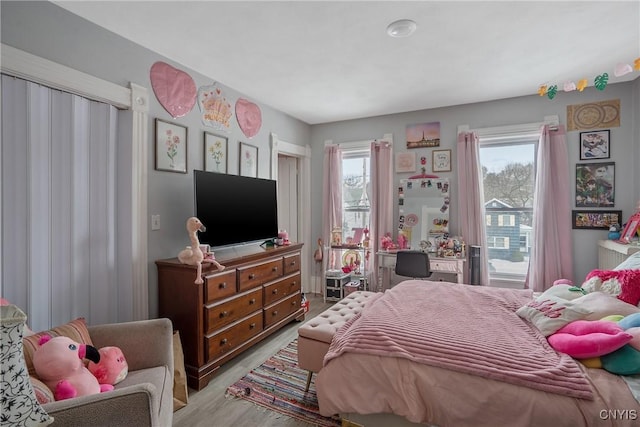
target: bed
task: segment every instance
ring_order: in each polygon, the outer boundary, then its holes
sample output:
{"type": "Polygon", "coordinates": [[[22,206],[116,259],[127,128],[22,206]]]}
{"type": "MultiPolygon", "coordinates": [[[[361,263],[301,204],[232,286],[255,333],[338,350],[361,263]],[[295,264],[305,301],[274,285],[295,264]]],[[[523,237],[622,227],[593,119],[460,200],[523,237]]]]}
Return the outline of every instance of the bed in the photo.
{"type": "MultiPolygon", "coordinates": [[[[472,286],[420,280],[409,280],[371,298],[359,315],[355,316],[336,332],[316,381],[320,413],[326,416],[337,414],[365,425],[410,425],[414,423],[441,426],[620,426],[637,425],[640,414],[640,404],[623,378],[601,369],[588,368],[566,354],[555,351],[537,326],[523,318],[518,310],[535,300],[532,291],[472,286]]],[[[619,301],[614,297],[597,291],[598,300],[591,299],[591,319],[601,318],[610,311],[619,311],[622,303],[627,314],[640,312],[638,307],[619,301]],[[605,298],[607,303],[602,310],[598,309],[605,298]]]]}

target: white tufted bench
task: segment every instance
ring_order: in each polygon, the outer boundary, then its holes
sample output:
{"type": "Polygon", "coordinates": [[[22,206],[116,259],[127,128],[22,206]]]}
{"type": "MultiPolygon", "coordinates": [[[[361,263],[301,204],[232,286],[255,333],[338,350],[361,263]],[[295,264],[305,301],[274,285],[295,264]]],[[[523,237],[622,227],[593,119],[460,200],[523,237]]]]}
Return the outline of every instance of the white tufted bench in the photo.
{"type": "Polygon", "coordinates": [[[306,392],[309,388],[313,372],[319,372],[323,365],[323,360],[335,333],[344,323],[362,310],[369,298],[376,293],[367,291],[356,291],[347,296],[320,314],[306,322],[298,328],[298,363],[299,367],[309,371],[305,390],[306,392]]]}

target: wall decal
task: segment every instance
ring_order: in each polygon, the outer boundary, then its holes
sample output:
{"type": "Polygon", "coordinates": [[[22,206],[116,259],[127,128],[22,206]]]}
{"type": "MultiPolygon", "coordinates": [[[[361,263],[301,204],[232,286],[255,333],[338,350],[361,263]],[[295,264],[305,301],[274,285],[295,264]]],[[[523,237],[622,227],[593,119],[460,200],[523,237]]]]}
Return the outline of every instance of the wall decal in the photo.
{"type": "Polygon", "coordinates": [[[249,138],[255,136],[260,130],[262,122],[261,111],[258,105],[240,97],[236,102],[235,107],[236,118],[242,132],[249,138]]]}
{"type": "Polygon", "coordinates": [[[200,87],[198,91],[198,101],[202,116],[202,121],[204,125],[212,127],[219,130],[229,131],[230,124],[230,120],[232,113],[231,105],[224,96],[221,88],[215,83],[211,85],[200,87]]]}
{"type": "Polygon", "coordinates": [[[179,70],[164,62],[157,62],[152,65],[150,72],[150,78],[152,87],[157,99],[166,111],[174,118],[182,117],[189,113],[195,105],[196,95],[196,85],[190,75],[183,71],[179,70]]]}

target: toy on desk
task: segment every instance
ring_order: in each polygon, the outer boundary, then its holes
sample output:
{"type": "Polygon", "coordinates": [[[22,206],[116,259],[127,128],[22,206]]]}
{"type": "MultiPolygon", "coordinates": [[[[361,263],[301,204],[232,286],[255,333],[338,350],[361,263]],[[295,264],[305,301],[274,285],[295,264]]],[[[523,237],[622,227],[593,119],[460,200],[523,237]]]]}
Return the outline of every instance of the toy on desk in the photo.
{"type": "Polygon", "coordinates": [[[608,239],[613,240],[618,240],[620,237],[620,226],[616,223],[617,224],[612,224],[609,228],[608,239]]]}
{"type": "Polygon", "coordinates": [[[201,249],[197,234],[198,231],[206,231],[206,228],[197,217],[190,217],[185,224],[190,238],[191,246],[188,246],[178,254],[178,260],[183,264],[197,266],[197,272],[195,284],[203,284],[202,273],[202,262],[212,264],[220,271],[226,267],[216,261],[213,253],[208,253],[206,257],[201,249]]]}

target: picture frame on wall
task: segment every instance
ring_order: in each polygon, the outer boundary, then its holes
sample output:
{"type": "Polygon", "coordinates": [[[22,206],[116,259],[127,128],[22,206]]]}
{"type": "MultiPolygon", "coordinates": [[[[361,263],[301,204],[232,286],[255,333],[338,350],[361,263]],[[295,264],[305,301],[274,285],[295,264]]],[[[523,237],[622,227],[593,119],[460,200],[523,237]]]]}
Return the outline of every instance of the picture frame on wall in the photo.
{"type": "Polygon", "coordinates": [[[610,158],[610,130],[593,130],[595,131],[580,132],[580,160],[606,159],[610,158]]]}
{"type": "Polygon", "coordinates": [[[241,142],[239,144],[240,149],[239,152],[239,176],[256,177],[257,179],[258,173],[258,147],[253,145],[241,142]]]}
{"type": "Polygon", "coordinates": [[[579,229],[609,230],[609,227],[615,224],[619,226],[622,222],[622,211],[620,210],[605,211],[585,210],[572,210],[572,229],[579,229]]]}
{"type": "Polygon", "coordinates": [[[575,177],[576,185],[576,207],[607,207],[612,208],[615,204],[615,162],[605,162],[601,163],[576,164],[576,173],[575,177]]]}
{"type": "Polygon", "coordinates": [[[228,138],[204,131],[204,167],[205,171],[208,171],[220,173],[227,173],[228,159],[228,138]]]}
{"type": "Polygon", "coordinates": [[[179,173],[187,173],[187,146],[188,128],[184,126],[173,123],[156,118],[155,125],[155,170],[179,173]]]}
{"type": "Polygon", "coordinates": [[[402,152],[396,154],[395,164],[397,173],[416,172],[416,156],[414,152],[402,152]]]}
{"type": "Polygon", "coordinates": [[[451,159],[451,149],[446,149],[442,150],[432,150],[432,170],[434,173],[439,172],[449,172],[452,170],[451,159]]]}

